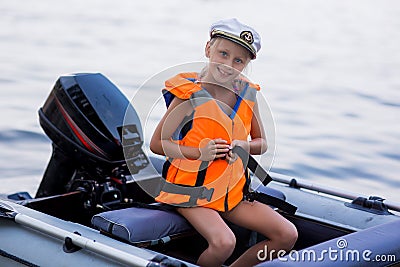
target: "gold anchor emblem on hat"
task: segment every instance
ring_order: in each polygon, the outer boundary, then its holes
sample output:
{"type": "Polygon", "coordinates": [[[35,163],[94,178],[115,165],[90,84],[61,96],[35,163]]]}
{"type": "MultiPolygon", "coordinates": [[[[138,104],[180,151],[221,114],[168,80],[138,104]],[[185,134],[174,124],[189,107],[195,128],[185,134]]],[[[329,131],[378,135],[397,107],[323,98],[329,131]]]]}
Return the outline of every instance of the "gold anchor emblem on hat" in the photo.
{"type": "Polygon", "coordinates": [[[251,45],[254,41],[253,34],[249,31],[243,31],[242,33],[241,31],[240,38],[242,39],[247,42],[247,43],[251,45]]]}

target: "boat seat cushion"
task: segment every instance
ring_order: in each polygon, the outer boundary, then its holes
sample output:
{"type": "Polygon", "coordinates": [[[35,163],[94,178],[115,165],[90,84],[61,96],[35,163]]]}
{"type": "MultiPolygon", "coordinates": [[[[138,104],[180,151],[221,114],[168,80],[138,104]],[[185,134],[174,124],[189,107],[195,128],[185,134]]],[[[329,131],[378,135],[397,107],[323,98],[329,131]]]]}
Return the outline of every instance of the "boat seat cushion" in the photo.
{"type": "Polygon", "coordinates": [[[173,210],[167,210],[153,209],[138,207],[129,208],[104,212],[93,216],[92,221],[93,226],[101,231],[133,244],[142,243],[146,245],[153,245],[168,242],[174,235],[178,235],[186,232],[190,232],[193,229],[186,219],[181,216],[173,210]]]}
{"type": "MultiPolygon", "coordinates": [[[[169,206],[156,203],[143,207],[133,207],[124,209],[108,211],[97,214],[92,217],[92,225],[103,233],[133,244],[140,244],[144,246],[154,245],[167,242],[174,238],[194,231],[191,225],[180,215],[169,206]]],[[[285,200],[285,195],[281,192],[269,187],[261,186],[256,189],[257,191],[269,194],[280,199],[285,200]]]]}

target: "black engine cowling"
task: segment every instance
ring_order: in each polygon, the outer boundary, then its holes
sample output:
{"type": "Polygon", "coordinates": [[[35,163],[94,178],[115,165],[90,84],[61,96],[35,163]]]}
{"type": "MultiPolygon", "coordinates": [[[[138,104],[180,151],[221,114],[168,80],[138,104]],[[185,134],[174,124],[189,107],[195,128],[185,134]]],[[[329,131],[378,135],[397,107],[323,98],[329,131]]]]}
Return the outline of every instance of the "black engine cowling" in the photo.
{"type": "Polygon", "coordinates": [[[135,110],[128,100],[114,84],[101,74],[80,73],[62,76],[57,80],[54,87],[43,106],[39,111],[40,124],[53,143],[53,153],[35,197],[42,197],[65,193],[73,190],[83,185],[76,181],[88,181],[109,189],[111,185],[109,181],[110,177],[116,176],[123,177],[125,172],[133,174],[147,166],[149,162],[142,150],[142,130],[139,118],[135,110]]]}

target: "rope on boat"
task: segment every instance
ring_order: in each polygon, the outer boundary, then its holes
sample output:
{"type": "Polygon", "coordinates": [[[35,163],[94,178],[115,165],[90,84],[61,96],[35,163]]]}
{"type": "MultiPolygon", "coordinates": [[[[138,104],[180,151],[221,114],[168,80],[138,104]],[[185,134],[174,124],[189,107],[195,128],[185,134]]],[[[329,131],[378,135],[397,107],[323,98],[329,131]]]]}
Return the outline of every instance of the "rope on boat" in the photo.
{"type": "Polygon", "coordinates": [[[1,256],[5,257],[22,264],[26,266],[33,267],[38,267],[40,266],[35,264],[18,257],[7,252],[1,249],[0,250],[0,256],[1,256]]]}

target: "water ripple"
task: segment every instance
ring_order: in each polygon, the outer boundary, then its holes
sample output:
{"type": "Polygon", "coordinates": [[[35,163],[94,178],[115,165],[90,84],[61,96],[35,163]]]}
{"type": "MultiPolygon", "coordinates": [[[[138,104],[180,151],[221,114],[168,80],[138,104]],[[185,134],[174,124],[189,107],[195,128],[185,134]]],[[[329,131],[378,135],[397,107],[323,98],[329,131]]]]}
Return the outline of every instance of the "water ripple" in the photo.
{"type": "Polygon", "coordinates": [[[400,154],[391,153],[385,152],[379,154],[382,156],[390,159],[392,159],[398,161],[400,161],[400,154]]]}
{"type": "Polygon", "coordinates": [[[375,95],[365,94],[366,93],[355,92],[355,95],[361,98],[372,101],[378,104],[385,105],[383,106],[396,107],[400,107],[400,103],[393,102],[383,99],[382,99],[375,95]]]}
{"type": "Polygon", "coordinates": [[[35,141],[36,142],[45,142],[47,143],[49,139],[43,134],[38,133],[36,132],[23,130],[15,129],[12,129],[8,130],[0,131],[0,142],[14,143],[29,142],[35,141]]]}

